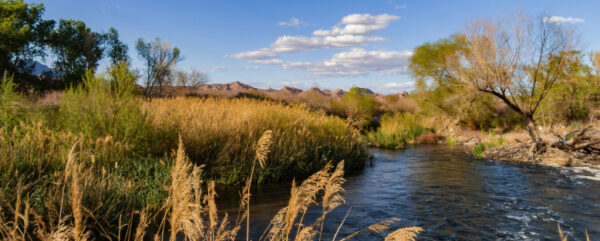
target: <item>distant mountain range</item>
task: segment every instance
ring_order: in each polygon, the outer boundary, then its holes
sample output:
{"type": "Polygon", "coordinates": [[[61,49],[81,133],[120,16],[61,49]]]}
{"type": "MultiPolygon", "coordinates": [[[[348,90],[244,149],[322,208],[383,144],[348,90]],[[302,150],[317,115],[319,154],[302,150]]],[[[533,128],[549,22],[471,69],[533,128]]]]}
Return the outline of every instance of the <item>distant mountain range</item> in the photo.
{"type": "Polygon", "coordinates": [[[40,75],[46,72],[50,72],[54,73],[54,70],[50,67],[37,61],[34,61],[34,65],[31,74],[34,75],[40,75]]]}
{"type": "MultiPolygon", "coordinates": [[[[187,95],[208,96],[234,97],[243,94],[257,94],[279,99],[300,98],[341,98],[346,94],[346,90],[338,89],[333,90],[325,89],[321,89],[314,87],[305,91],[298,88],[286,86],[280,89],[260,89],[237,81],[224,84],[203,84],[196,87],[165,87],[164,92],[160,95],[167,96],[182,96],[187,95]]],[[[54,70],[50,67],[35,60],[31,74],[36,75],[40,75],[47,72],[51,72],[54,76],[55,74],[54,70]]],[[[361,93],[372,95],[378,98],[383,98],[384,95],[380,93],[376,93],[367,88],[358,88],[361,93]]],[[[394,94],[400,97],[404,97],[408,95],[406,91],[394,94]]]]}
{"type": "MultiPolygon", "coordinates": [[[[203,84],[196,87],[165,87],[161,95],[162,96],[187,96],[191,95],[198,96],[208,96],[233,97],[243,95],[251,95],[260,96],[262,95],[278,99],[301,98],[341,98],[348,92],[341,89],[330,90],[328,89],[321,89],[314,87],[307,90],[303,90],[298,88],[286,86],[280,89],[259,89],[237,81],[225,84],[203,84]]],[[[377,98],[382,98],[386,95],[380,93],[376,93],[369,89],[365,88],[358,88],[361,93],[372,95],[377,98]]],[[[399,97],[405,97],[409,94],[405,92],[393,94],[399,97]]]]}

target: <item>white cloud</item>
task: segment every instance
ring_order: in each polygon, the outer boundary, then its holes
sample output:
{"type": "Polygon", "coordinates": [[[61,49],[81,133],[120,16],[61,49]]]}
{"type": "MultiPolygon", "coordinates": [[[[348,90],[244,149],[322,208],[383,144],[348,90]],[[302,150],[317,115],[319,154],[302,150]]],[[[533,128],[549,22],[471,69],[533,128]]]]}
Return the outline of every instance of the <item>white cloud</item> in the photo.
{"type": "Polygon", "coordinates": [[[262,49],[251,51],[234,54],[230,55],[226,55],[226,57],[240,59],[269,59],[276,58],[278,55],[270,49],[268,48],[262,48],[262,49]]]}
{"type": "Polygon", "coordinates": [[[579,18],[565,17],[557,16],[553,16],[551,17],[545,17],[543,18],[543,22],[546,22],[558,24],[570,23],[572,24],[579,23],[583,23],[586,21],[583,19],[579,18]]]}
{"type": "Polygon", "coordinates": [[[413,81],[408,81],[406,82],[393,82],[387,83],[383,85],[384,88],[399,89],[406,89],[411,88],[415,86],[415,82],[413,81]]]}
{"type": "Polygon", "coordinates": [[[213,71],[225,71],[230,69],[229,67],[225,66],[212,66],[210,70],[213,71]]]}
{"type": "Polygon", "coordinates": [[[286,69],[296,69],[310,72],[319,77],[331,77],[354,76],[359,76],[366,75],[370,72],[378,72],[381,74],[400,74],[406,72],[410,57],[413,53],[409,51],[395,52],[397,51],[369,51],[359,48],[354,48],[349,51],[334,54],[331,59],[320,62],[285,62],[282,66],[286,69]]]}
{"type": "Polygon", "coordinates": [[[266,59],[250,60],[250,63],[255,64],[273,65],[277,65],[282,63],[283,62],[282,60],[273,58],[274,59],[266,59]]]}
{"type": "Polygon", "coordinates": [[[395,7],[393,8],[398,9],[405,9],[408,7],[405,5],[395,5],[395,7]]]}
{"type": "Polygon", "coordinates": [[[259,66],[245,66],[245,69],[248,70],[259,70],[259,66]]]}
{"type": "Polygon", "coordinates": [[[399,17],[394,15],[386,14],[375,15],[375,16],[368,14],[350,14],[343,18],[339,25],[344,25],[342,26],[334,26],[329,30],[324,30],[320,29],[313,32],[313,35],[322,36],[328,36],[351,35],[359,34],[360,35],[369,34],[376,31],[386,28],[390,23],[399,19],[399,17]]]}
{"type": "Polygon", "coordinates": [[[311,50],[325,48],[341,48],[354,46],[368,42],[385,40],[384,38],[378,37],[369,37],[357,35],[342,35],[340,36],[312,37],[298,36],[283,36],[278,38],[275,42],[271,44],[271,49],[276,52],[296,52],[306,50],[311,50]]]}
{"type": "MultiPolygon", "coordinates": [[[[400,17],[388,14],[375,15],[365,14],[351,14],[342,18],[340,23],[329,30],[318,30],[313,32],[313,36],[280,36],[267,48],[262,48],[257,50],[227,55],[225,57],[241,59],[248,59],[253,60],[255,64],[277,64],[278,53],[287,53],[328,48],[342,48],[351,47],[371,42],[384,41],[384,38],[376,36],[363,36],[385,28],[392,22],[395,21],[400,17]]],[[[293,17],[289,22],[282,22],[277,25],[292,26],[289,24],[302,23],[298,18],[295,22],[293,17]]]]}
{"type": "Polygon", "coordinates": [[[290,18],[290,20],[286,22],[278,22],[277,25],[280,26],[298,27],[302,26],[306,26],[308,24],[303,21],[297,18],[290,18]]]}

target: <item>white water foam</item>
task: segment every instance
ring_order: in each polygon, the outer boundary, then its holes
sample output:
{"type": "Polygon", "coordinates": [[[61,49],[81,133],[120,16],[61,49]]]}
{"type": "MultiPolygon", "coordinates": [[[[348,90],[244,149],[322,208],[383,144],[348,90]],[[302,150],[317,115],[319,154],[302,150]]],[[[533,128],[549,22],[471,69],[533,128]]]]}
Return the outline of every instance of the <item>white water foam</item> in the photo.
{"type": "Polygon", "coordinates": [[[592,180],[596,181],[600,181],[600,169],[598,169],[587,167],[571,167],[573,168],[568,168],[570,169],[574,172],[580,174],[586,174],[584,175],[577,175],[574,177],[578,178],[592,180]]]}

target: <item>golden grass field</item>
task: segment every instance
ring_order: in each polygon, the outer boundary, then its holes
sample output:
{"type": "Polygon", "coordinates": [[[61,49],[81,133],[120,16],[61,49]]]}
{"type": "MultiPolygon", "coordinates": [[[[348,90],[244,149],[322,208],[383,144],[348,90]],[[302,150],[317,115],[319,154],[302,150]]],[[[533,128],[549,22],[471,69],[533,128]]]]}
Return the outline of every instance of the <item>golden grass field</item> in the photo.
{"type": "Polygon", "coordinates": [[[272,130],[274,138],[272,150],[269,155],[270,162],[257,175],[259,183],[265,180],[281,180],[286,176],[304,177],[321,168],[329,161],[336,163],[345,159],[350,170],[361,169],[366,154],[358,132],[348,127],[344,120],[336,117],[313,112],[303,105],[285,105],[273,102],[249,99],[181,98],[173,99],[154,99],[143,106],[151,120],[152,126],[164,130],[172,136],[165,137],[174,141],[179,133],[187,147],[187,153],[193,161],[207,165],[211,177],[228,182],[243,182],[250,170],[250,164],[254,156],[254,143],[265,130],[272,130]]]}

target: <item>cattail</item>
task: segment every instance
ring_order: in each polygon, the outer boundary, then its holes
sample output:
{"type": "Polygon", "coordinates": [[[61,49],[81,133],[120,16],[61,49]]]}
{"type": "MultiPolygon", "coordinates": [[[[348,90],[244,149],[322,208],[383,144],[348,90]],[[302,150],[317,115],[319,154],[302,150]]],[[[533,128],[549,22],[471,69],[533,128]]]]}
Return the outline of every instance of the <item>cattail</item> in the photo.
{"type": "MultiPolygon", "coordinates": [[[[303,182],[300,186],[296,187],[295,180],[292,183],[290,198],[288,202],[288,206],[278,213],[274,218],[281,218],[284,220],[282,225],[274,226],[271,227],[269,240],[287,240],[299,214],[303,214],[300,219],[300,224],[310,204],[314,204],[316,196],[319,191],[323,190],[329,177],[329,171],[332,166],[328,163],[323,169],[312,175],[303,182]],[[281,212],[282,217],[279,217],[281,212]]],[[[274,223],[272,219],[272,223],[274,223]]]]}
{"type": "Polygon", "coordinates": [[[209,222],[209,227],[212,232],[217,225],[217,209],[215,199],[216,195],[215,188],[215,183],[216,182],[212,181],[208,183],[207,190],[208,188],[207,194],[205,198],[206,205],[208,206],[209,222]]]}
{"type": "Polygon", "coordinates": [[[323,198],[323,212],[329,212],[345,202],[345,200],[341,194],[345,191],[342,186],[345,181],[343,177],[344,173],[344,161],[341,161],[336,167],[336,168],[327,181],[325,188],[325,192],[323,198]]]}
{"type": "Polygon", "coordinates": [[[58,225],[54,231],[43,238],[39,238],[42,240],[55,241],[66,241],[71,240],[73,239],[69,238],[73,236],[73,228],[65,223],[68,219],[64,218],[60,220],[59,221],[58,225]]]}
{"type": "Polygon", "coordinates": [[[400,221],[400,219],[395,217],[391,218],[389,218],[379,222],[371,225],[366,228],[362,229],[351,234],[342,239],[341,240],[341,241],[345,241],[354,238],[360,234],[363,233],[368,230],[369,231],[373,233],[378,234],[384,232],[388,229],[390,225],[396,222],[400,221]]]}
{"type": "Polygon", "coordinates": [[[384,220],[378,223],[374,224],[373,224],[367,227],[368,230],[374,233],[381,233],[387,230],[391,224],[392,224],[401,220],[400,219],[395,217],[391,218],[389,218],[384,220]]]}
{"type": "Polygon", "coordinates": [[[297,241],[310,241],[314,240],[315,236],[316,236],[316,232],[312,226],[307,226],[301,229],[301,230],[294,240],[297,241]]]}
{"type": "Polygon", "coordinates": [[[135,236],[134,237],[134,241],[143,241],[145,234],[145,229],[147,228],[148,224],[147,212],[147,208],[140,212],[138,224],[136,230],[135,236]]]}
{"type": "MultiPolygon", "coordinates": [[[[261,136],[258,141],[256,145],[255,154],[255,159],[252,164],[252,167],[250,175],[243,190],[243,195],[241,201],[240,210],[244,207],[246,207],[246,211],[244,215],[246,219],[246,240],[249,241],[250,219],[250,194],[253,175],[257,159],[262,169],[264,168],[268,155],[270,151],[270,147],[272,143],[272,130],[266,130],[261,136]]],[[[244,218],[242,217],[240,220],[244,218]]]]}
{"type": "Polygon", "coordinates": [[[81,241],[87,240],[87,236],[84,232],[83,215],[83,209],[82,200],[83,194],[79,184],[79,176],[81,168],[79,164],[73,163],[72,165],[70,177],[71,177],[71,191],[70,196],[74,222],[73,232],[73,236],[74,240],[78,241],[83,240],[81,241]]]}
{"type": "Polygon", "coordinates": [[[319,236],[319,240],[321,240],[325,218],[327,214],[345,202],[345,200],[342,195],[344,191],[342,186],[345,181],[343,177],[344,173],[344,161],[341,161],[336,167],[336,168],[329,178],[328,178],[323,197],[322,207],[323,213],[321,219],[321,226],[319,236]]]}
{"type": "Polygon", "coordinates": [[[65,166],[65,180],[67,179],[69,174],[71,174],[71,167],[74,161],[74,151],[76,147],[78,144],[82,139],[80,138],[74,143],[69,152],[67,156],[67,162],[65,166]]]}
{"type": "Polygon", "coordinates": [[[170,194],[165,205],[170,208],[170,218],[171,232],[170,241],[176,240],[176,235],[181,231],[190,239],[194,240],[199,239],[204,235],[201,216],[201,201],[199,196],[200,180],[198,177],[200,169],[193,166],[186,155],[182,140],[180,136],[175,159],[175,163],[171,171],[171,186],[169,189],[170,194]]]}
{"type": "Polygon", "coordinates": [[[415,227],[412,227],[402,228],[395,231],[386,236],[385,241],[415,241],[418,234],[423,231],[423,228],[414,226],[415,227]]]}
{"type": "Polygon", "coordinates": [[[559,236],[561,241],[567,241],[568,237],[568,235],[564,235],[562,228],[561,229],[560,223],[557,223],[558,227],[559,236]]]}
{"type": "Polygon", "coordinates": [[[261,167],[262,168],[264,168],[270,149],[271,143],[272,145],[273,134],[271,130],[267,130],[262,134],[257,143],[255,154],[256,159],[258,160],[261,167]]]}

